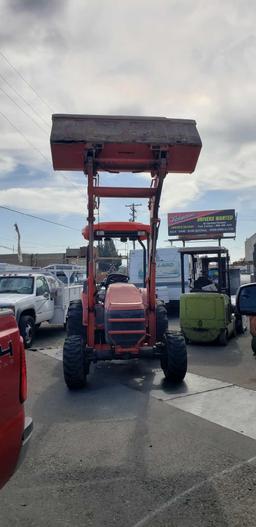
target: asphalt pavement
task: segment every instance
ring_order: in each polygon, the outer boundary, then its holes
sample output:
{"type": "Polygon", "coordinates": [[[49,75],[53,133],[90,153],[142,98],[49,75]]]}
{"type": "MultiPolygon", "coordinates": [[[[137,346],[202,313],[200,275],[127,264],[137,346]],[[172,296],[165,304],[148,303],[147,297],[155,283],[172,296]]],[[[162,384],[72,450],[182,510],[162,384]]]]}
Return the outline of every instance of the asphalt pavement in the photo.
{"type": "MultiPolygon", "coordinates": [[[[256,403],[256,362],[251,353],[249,334],[231,340],[226,348],[211,346],[188,346],[189,374],[181,387],[166,385],[158,363],[134,362],[97,364],[93,369],[86,389],[70,393],[63,382],[61,354],[64,333],[62,329],[43,327],[39,330],[33,349],[27,351],[29,394],[26,410],[34,418],[34,432],[26,460],[0,494],[0,527],[102,526],[117,527],[195,527],[202,526],[227,527],[256,527],[256,403]]],[[[177,321],[171,320],[170,325],[177,326],[177,321]]]]}

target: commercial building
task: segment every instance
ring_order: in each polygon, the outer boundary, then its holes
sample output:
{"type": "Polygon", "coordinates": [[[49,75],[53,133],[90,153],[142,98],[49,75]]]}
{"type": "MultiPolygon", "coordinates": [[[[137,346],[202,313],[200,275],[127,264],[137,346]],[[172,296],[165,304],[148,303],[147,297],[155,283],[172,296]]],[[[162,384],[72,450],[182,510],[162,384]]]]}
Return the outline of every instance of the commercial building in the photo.
{"type": "Polygon", "coordinates": [[[246,239],[245,244],[245,261],[248,267],[248,271],[252,273],[253,271],[254,252],[254,250],[256,254],[256,233],[246,239]]]}
{"type": "Polygon", "coordinates": [[[55,264],[69,264],[86,265],[86,261],[87,247],[74,248],[76,249],[67,248],[65,253],[22,253],[22,262],[19,262],[18,255],[14,253],[6,254],[0,254],[0,263],[5,263],[15,265],[19,265],[37,267],[44,267],[48,265],[55,264]]]}

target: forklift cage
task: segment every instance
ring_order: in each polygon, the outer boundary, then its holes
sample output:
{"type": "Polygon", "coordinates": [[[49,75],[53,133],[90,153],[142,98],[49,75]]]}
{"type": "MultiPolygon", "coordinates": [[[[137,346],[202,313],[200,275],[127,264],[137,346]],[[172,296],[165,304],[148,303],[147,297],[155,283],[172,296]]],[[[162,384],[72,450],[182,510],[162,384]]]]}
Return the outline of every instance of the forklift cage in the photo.
{"type": "Polygon", "coordinates": [[[185,293],[185,283],[184,260],[184,256],[187,255],[191,256],[192,262],[192,269],[193,279],[195,278],[196,268],[196,258],[199,256],[206,256],[205,265],[205,269],[203,269],[203,275],[208,269],[208,263],[217,263],[218,271],[218,286],[217,288],[219,293],[225,293],[230,297],[230,284],[229,261],[229,254],[228,249],[218,246],[216,247],[185,247],[179,249],[181,260],[181,273],[182,289],[182,293],[185,293]],[[210,258],[207,256],[210,255],[210,258]]]}

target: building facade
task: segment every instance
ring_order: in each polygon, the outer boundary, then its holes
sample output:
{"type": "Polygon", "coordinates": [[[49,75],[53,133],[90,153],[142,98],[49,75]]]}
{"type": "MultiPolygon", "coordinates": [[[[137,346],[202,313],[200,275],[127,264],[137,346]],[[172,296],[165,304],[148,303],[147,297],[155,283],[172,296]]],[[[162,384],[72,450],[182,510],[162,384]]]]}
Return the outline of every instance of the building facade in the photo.
{"type": "Polygon", "coordinates": [[[18,265],[36,267],[45,267],[52,264],[67,264],[86,265],[86,247],[80,247],[82,248],[72,249],[68,248],[65,253],[23,253],[22,256],[23,261],[19,263],[18,255],[14,253],[6,254],[0,254],[0,263],[5,263],[13,265],[18,265]]]}
{"type": "Polygon", "coordinates": [[[256,233],[246,239],[245,244],[245,261],[248,266],[248,270],[249,272],[253,272],[253,259],[254,259],[253,255],[255,250],[256,240],[256,233]]]}

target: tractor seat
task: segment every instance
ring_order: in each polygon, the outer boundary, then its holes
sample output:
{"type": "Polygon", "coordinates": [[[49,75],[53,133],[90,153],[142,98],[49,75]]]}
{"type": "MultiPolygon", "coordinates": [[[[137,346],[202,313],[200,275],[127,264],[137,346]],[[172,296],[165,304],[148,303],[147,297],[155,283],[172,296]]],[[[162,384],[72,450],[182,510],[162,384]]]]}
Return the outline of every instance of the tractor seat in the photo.
{"type": "Polygon", "coordinates": [[[104,285],[106,289],[107,289],[110,284],[119,283],[128,283],[129,279],[129,276],[125,274],[117,273],[110,273],[106,278],[104,285]]]}

